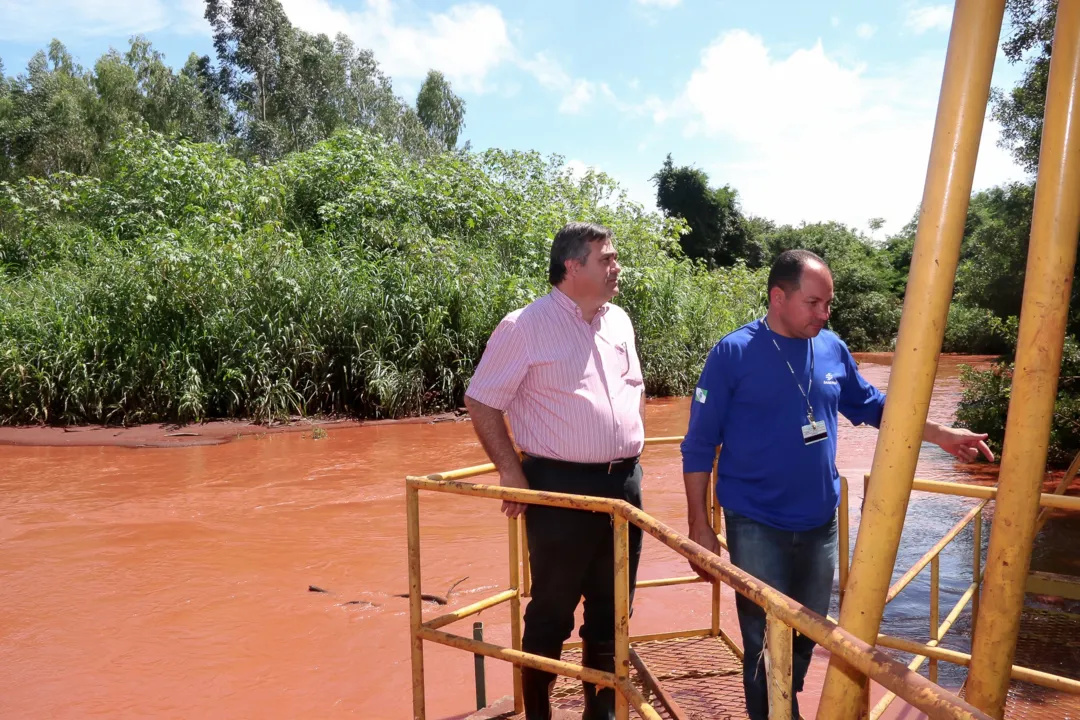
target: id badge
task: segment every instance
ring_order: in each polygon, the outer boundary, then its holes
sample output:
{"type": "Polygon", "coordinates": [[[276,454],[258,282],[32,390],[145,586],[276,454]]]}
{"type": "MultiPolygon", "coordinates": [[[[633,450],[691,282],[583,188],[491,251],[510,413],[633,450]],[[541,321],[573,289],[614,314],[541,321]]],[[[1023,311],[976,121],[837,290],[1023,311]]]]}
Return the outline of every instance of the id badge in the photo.
{"type": "Polygon", "coordinates": [[[827,429],[824,421],[812,421],[801,428],[803,437],[804,445],[814,444],[828,438],[827,429]]]}

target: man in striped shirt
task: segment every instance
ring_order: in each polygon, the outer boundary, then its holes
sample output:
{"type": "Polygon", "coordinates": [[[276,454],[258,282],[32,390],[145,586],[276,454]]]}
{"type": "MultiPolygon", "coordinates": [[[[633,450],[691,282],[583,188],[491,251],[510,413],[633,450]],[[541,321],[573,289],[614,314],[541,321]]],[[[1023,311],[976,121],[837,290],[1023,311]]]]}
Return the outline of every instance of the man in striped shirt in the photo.
{"type": "MultiPolygon", "coordinates": [[[[506,315],[492,335],[464,398],[481,443],[498,470],[502,486],[617,498],[641,507],[641,470],[638,459],[644,444],[644,387],[631,321],[623,310],[609,302],[617,294],[620,268],[609,228],[589,223],[569,223],[556,234],[551,250],[549,272],[552,291],[524,308],[506,315]],[[524,460],[520,460],[503,419],[504,411],[524,460]]],[[[583,665],[606,671],[614,671],[614,551],[610,518],[604,514],[506,502],[501,509],[510,518],[525,512],[532,576],[532,597],[526,609],[522,648],[527,652],[558,659],[572,631],[577,603],[584,596],[584,620],[579,632],[583,642],[583,665]]],[[[550,716],[549,694],[555,675],[523,667],[522,678],[527,720],[547,720],[550,716]]],[[[585,684],[585,720],[614,718],[614,691],[585,684]]],[[[630,526],[630,591],[632,600],[641,544],[641,530],[630,526]]]]}

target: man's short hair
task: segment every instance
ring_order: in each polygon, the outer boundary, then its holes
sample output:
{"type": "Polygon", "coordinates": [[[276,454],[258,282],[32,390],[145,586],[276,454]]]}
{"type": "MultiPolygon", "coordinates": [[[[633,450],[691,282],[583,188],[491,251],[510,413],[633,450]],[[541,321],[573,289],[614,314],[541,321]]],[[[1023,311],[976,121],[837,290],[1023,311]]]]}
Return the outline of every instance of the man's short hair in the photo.
{"type": "Polygon", "coordinates": [[[777,257],[772,266],[768,278],[767,290],[771,295],[771,290],[775,287],[781,288],[785,293],[789,293],[799,288],[803,269],[809,262],[814,261],[825,265],[824,261],[814,253],[804,249],[793,249],[784,251],[777,257]]]}
{"type": "Polygon", "coordinates": [[[552,286],[557,286],[562,282],[566,274],[565,261],[572,260],[584,263],[590,252],[590,243],[594,241],[602,241],[612,238],[612,232],[609,228],[595,223],[577,222],[572,222],[565,225],[556,234],[551,248],[549,270],[549,280],[552,286]]]}

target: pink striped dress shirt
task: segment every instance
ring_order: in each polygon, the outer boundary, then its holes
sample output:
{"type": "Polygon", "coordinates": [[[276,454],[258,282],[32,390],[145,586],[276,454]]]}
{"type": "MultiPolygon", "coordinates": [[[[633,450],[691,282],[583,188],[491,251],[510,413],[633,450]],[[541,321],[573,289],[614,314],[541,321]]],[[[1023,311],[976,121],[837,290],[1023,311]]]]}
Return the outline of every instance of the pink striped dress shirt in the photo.
{"type": "Polygon", "coordinates": [[[506,412],[518,448],[531,455],[573,462],[592,463],[606,462],[640,455],[644,444],[644,429],[639,407],[644,388],[631,320],[622,309],[609,303],[600,308],[590,324],[585,321],[577,304],[555,287],[552,291],[524,308],[508,314],[493,333],[465,394],[481,403],[506,412]]]}

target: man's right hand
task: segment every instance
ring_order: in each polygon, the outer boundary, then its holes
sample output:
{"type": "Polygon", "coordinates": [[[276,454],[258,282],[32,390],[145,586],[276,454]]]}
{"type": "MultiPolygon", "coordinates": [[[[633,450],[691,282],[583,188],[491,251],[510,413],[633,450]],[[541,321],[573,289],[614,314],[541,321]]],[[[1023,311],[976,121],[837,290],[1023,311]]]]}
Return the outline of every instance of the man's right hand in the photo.
{"type": "MultiPolygon", "coordinates": [[[[716,534],[706,518],[702,518],[690,523],[689,534],[689,538],[707,550],[717,555],[721,553],[722,547],[716,534]]],[[[716,579],[700,568],[691,563],[691,567],[699,577],[713,583],[716,579]]]]}
{"type": "MultiPolygon", "coordinates": [[[[500,473],[500,486],[508,488],[529,489],[528,483],[519,465],[516,472],[506,472],[500,473]]],[[[515,518],[521,515],[527,507],[526,503],[515,502],[503,500],[501,510],[509,518],[515,518]]]]}

